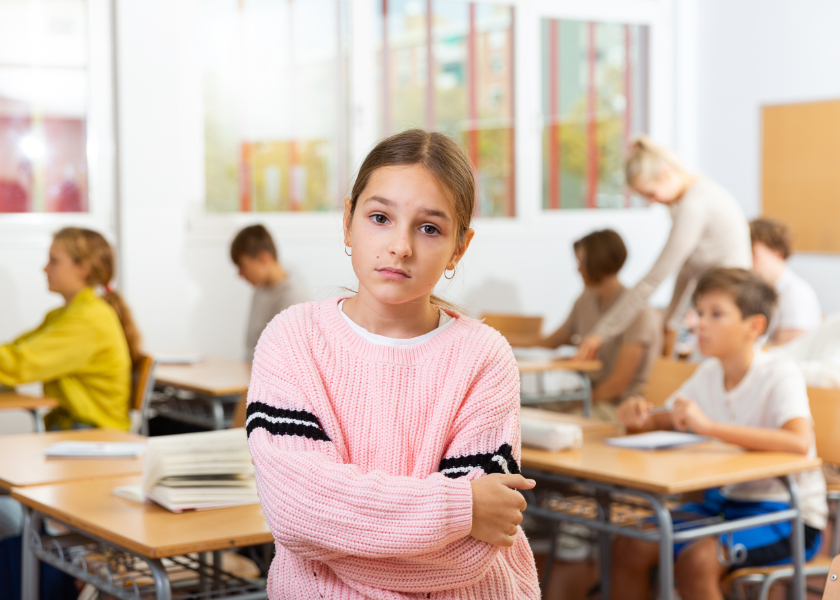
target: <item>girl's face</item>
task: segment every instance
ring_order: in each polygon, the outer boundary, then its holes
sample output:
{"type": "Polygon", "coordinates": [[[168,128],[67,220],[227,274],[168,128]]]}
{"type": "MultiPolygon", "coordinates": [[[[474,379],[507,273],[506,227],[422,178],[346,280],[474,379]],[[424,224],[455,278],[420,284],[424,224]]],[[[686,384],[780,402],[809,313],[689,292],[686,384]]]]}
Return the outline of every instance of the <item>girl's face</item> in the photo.
{"type": "Polygon", "coordinates": [[[456,216],[450,194],[439,183],[436,178],[421,165],[380,167],[372,173],[351,217],[351,199],[346,200],[344,222],[345,244],[352,249],[352,264],[360,283],[360,293],[365,292],[384,304],[396,305],[419,300],[427,300],[445,269],[454,269],[472,239],[474,230],[468,230],[459,244],[456,216]]]}
{"type": "Polygon", "coordinates": [[[75,262],[66,251],[61,243],[53,242],[49,251],[49,260],[43,271],[47,274],[48,288],[51,292],[59,293],[65,296],[72,296],[87,285],[86,281],[89,274],[88,268],[75,262]]]}

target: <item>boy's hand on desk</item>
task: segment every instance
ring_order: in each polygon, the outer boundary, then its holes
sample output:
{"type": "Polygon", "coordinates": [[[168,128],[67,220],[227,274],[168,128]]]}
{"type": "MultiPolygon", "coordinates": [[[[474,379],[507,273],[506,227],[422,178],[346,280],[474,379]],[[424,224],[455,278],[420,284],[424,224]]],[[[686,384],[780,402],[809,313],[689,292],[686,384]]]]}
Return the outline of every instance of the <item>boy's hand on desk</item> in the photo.
{"type": "Polygon", "coordinates": [[[675,429],[679,431],[685,431],[690,430],[695,433],[702,435],[707,435],[714,426],[714,421],[707,417],[700,407],[692,400],[683,396],[679,396],[675,401],[672,413],[672,418],[675,429]]]}
{"type": "Polygon", "coordinates": [[[649,412],[654,406],[642,398],[636,396],[629,398],[620,404],[616,412],[616,416],[621,423],[629,430],[640,430],[644,429],[649,417],[649,412]]]}
{"type": "Polygon", "coordinates": [[[588,335],[583,339],[578,347],[578,351],[575,357],[576,360],[592,360],[596,358],[598,352],[603,345],[604,341],[600,335],[594,333],[588,335]]]}
{"type": "Polygon", "coordinates": [[[525,498],[515,489],[532,489],[536,482],[517,475],[490,474],[479,478],[471,482],[473,502],[471,536],[482,541],[498,546],[509,547],[513,545],[518,526],[522,520],[522,513],[527,505],[525,498]]]}

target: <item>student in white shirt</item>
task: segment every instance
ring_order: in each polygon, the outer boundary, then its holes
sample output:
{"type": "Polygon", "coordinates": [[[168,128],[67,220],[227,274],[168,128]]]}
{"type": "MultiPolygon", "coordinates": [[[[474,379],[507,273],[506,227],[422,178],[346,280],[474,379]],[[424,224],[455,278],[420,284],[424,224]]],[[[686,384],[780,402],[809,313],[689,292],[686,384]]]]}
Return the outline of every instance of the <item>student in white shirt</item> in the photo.
{"type": "MultiPolygon", "coordinates": [[[[652,406],[638,396],[627,400],[618,409],[617,416],[631,432],[662,429],[689,430],[752,450],[793,452],[811,457],[816,455],[812,421],[804,378],[796,365],[789,359],[755,350],[755,343],[764,333],[776,299],[775,291],[755,274],[742,269],[718,268],[708,271],[699,281],[692,297],[699,316],[698,339],[701,352],[709,357],[668,401],[671,413],[648,414],[652,406]]],[[[790,523],[753,528],[731,534],[733,543],[746,547],[746,558],[738,564],[722,564],[718,557],[718,539],[711,537],[676,546],[675,579],[682,600],[723,600],[719,580],[731,568],[791,563],[790,523]]],[[[688,511],[729,520],[776,511],[789,507],[789,494],[777,479],[766,479],[707,491],[703,502],[685,507],[688,511]]],[[[650,597],[650,569],[658,563],[658,544],[619,537],[613,548],[613,599],[632,600],[650,597]]],[[[805,530],[806,560],[817,553],[827,518],[826,489],[822,471],[816,470],[797,475],[805,530]]]]}
{"type": "Polygon", "coordinates": [[[768,329],[769,341],[774,344],[784,344],[817,328],[822,322],[822,313],[818,298],[812,287],[788,267],[786,261],[791,254],[792,238],[789,228],[782,223],[768,219],[755,219],[750,224],[753,259],[753,270],[761,276],[766,282],[774,287],[778,295],[778,307],[768,329]]]}

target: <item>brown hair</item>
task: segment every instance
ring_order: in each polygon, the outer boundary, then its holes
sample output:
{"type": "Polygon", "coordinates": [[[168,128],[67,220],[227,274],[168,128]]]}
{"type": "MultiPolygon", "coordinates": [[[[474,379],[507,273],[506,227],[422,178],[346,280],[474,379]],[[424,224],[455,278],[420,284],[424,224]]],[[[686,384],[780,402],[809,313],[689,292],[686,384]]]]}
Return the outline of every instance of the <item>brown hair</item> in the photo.
{"type": "MultiPolygon", "coordinates": [[[[379,142],[366,157],[360,168],[351,192],[350,218],[354,214],[359,198],[367,185],[373,172],[381,167],[419,164],[426,168],[449,193],[454,205],[457,230],[457,243],[460,244],[469,228],[475,207],[475,181],[472,167],[468,158],[463,149],[453,140],[444,134],[416,129],[411,129],[391,136],[379,142]]],[[[461,311],[456,307],[432,295],[432,303],[443,308],[461,311]]]]}
{"type": "Polygon", "coordinates": [[[111,290],[109,285],[114,276],[115,266],[115,257],[110,245],[100,233],[88,229],[69,227],[62,229],[53,235],[53,241],[60,244],[75,263],[88,267],[89,273],[86,282],[90,287],[105,286],[106,290],[102,297],[116,312],[123,329],[132,361],[136,361],[142,355],[141,336],[129,308],[122,297],[117,291],[111,290]]]}
{"type": "Polygon", "coordinates": [[[633,186],[637,183],[650,181],[660,177],[663,165],[668,165],[686,180],[692,176],[676,155],[672,152],[654,143],[647,136],[640,136],[632,142],[625,164],[625,178],[628,185],[633,186]]]}
{"type": "Polygon", "coordinates": [[[582,269],[588,279],[597,284],[606,278],[619,272],[627,259],[627,249],[622,239],[618,233],[610,229],[593,232],[574,242],[573,247],[575,252],[583,255],[582,269]]]}
{"type": "Polygon", "coordinates": [[[760,242],[772,250],[779,251],[785,260],[791,255],[792,243],[792,237],[790,229],[783,223],[774,220],[763,218],[759,218],[750,222],[750,226],[751,242],[754,244],[760,242]]]}
{"type": "Polygon", "coordinates": [[[758,275],[750,271],[739,268],[727,268],[719,267],[708,270],[699,280],[692,295],[692,301],[695,305],[702,296],[711,292],[721,292],[729,295],[737,306],[743,318],[747,318],[755,315],[763,315],[768,325],[777,302],[777,292],[758,275]]]}
{"type": "Polygon", "coordinates": [[[242,229],[235,237],[231,244],[230,253],[232,261],[238,265],[239,260],[244,254],[255,259],[262,251],[267,252],[275,261],[278,260],[278,253],[272,237],[266,228],[262,224],[257,224],[242,229]]]}

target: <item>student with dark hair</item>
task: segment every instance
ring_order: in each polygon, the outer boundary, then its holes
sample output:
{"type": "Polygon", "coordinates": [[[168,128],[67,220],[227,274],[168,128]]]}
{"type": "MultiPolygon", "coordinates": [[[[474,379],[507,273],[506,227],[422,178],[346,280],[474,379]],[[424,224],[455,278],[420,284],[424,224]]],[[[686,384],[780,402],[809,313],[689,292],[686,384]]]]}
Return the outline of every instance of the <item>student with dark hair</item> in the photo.
{"type": "Polygon", "coordinates": [[[822,322],[822,311],[815,291],[806,281],[794,273],[787,265],[787,261],[792,251],[792,236],[789,228],[782,222],[761,218],[750,222],[753,259],[753,270],[775,289],[778,295],[778,306],[768,329],[768,338],[772,344],[784,344],[817,328],[822,322]]]}
{"type": "MultiPolygon", "coordinates": [[[[692,298],[698,314],[698,336],[700,351],[709,357],[665,404],[670,411],[651,414],[652,405],[637,396],[627,400],[618,408],[618,418],[632,432],[666,429],[687,430],[756,451],[786,452],[816,457],[813,424],[804,376],[794,362],[782,356],[755,350],[755,343],[764,333],[776,302],[776,292],[757,275],[741,268],[715,268],[700,277],[692,298]]],[[[674,546],[676,586],[683,600],[723,600],[719,581],[734,565],[720,561],[720,545],[741,545],[747,552],[738,567],[790,564],[792,551],[790,522],[751,528],[718,537],[712,536],[674,546]]],[[[790,508],[790,493],[778,479],[772,478],[709,489],[701,502],[688,504],[680,512],[729,520],[760,515],[790,508]]],[[[659,561],[659,546],[655,543],[618,536],[614,544],[612,564],[613,598],[624,600],[648,599],[652,593],[650,571],[659,561]]],[[[805,528],[805,559],[810,560],[819,549],[822,531],[827,522],[826,485],[820,469],[796,474],[805,528]]]]}
{"type": "Polygon", "coordinates": [[[308,301],[308,296],[302,285],[284,269],[279,260],[277,249],[269,232],[263,225],[257,224],[245,228],[238,233],[231,244],[231,259],[238,268],[240,276],[255,288],[248,323],[246,337],[246,360],[252,361],[256,345],[263,330],[273,317],[292,305],[308,301]]]}
{"type": "MultiPolygon", "coordinates": [[[[578,264],[578,270],[586,287],[574,304],[571,312],[565,322],[552,334],[546,338],[528,339],[519,336],[511,340],[515,345],[542,346],[552,348],[577,343],[592,331],[601,318],[627,291],[617,276],[627,257],[627,251],[621,236],[612,229],[593,232],[574,243],[574,249],[578,264]]],[[[624,331],[606,341],[597,353],[597,357],[603,364],[603,369],[591,375],[596,413],[605,418],[611,419],[613,411],[608,405],[617,403],[629,395],[636,393],[646,382],[656,356],[661,353],[662,327],[658,313],[646,304],[624,331]]]]}

